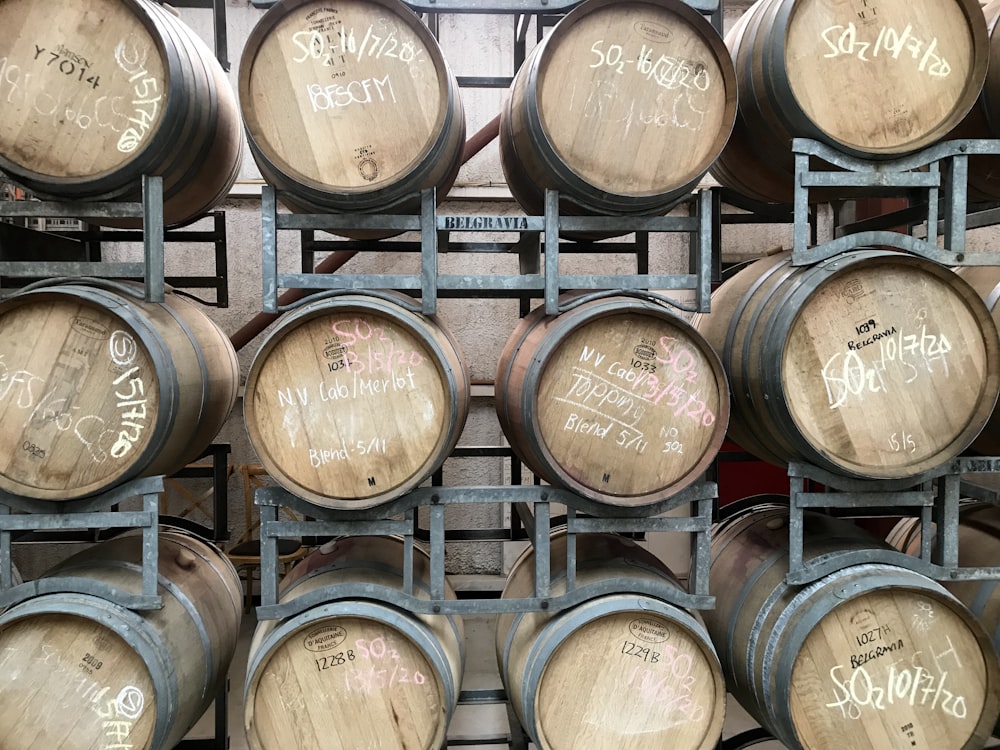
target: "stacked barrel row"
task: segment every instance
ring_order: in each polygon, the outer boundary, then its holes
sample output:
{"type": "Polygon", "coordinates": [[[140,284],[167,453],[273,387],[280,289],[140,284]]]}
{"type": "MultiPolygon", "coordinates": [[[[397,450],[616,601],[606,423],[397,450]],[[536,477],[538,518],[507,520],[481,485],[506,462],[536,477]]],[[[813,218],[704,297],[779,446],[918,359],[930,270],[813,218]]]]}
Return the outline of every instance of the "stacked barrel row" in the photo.
{"type": "MultiPolygon", "coordinates": [[[[663,213],[709,173],[744,197],[766,202],[790,202],[794,175],[789,140],[808,136],[865,160],[913,153],[952,135],[992,137],[996,121],[994,81],[987,74],[998,7],[965,0],[844,4],[759,0],[723,39],[703,15],[679,0],[645,0],[626,4],[591,0],[564,17],[519,67],[501,112],[499,147],[503,172],[514,196],[530,213],[540,213],[545,189],[559,190],[564,214],[639,215],[663,213]]],[[[137,199],[142,174],[164,176],[166,224],[190,222],[223,199],[239,172],[242,126],[259,170],[292,211],[382,213],[416,210],[415,193],[434,186],[442,199],[453,185],[462,161],[466,120],[458,84],[434,36],[415,14],[397,0],[364,0],[331,9],[316,0],[284,0],[263,16],[247,38],[239,68],[239,103],[215,59],[176,17],[149,0],[102,0],[91,18],[109,18],[103,26],[75,25],[72,37],[44,39],[51,18],[35,4],[21,0],[5,3],[3,75],[8,114],[0,131],[0,170],[36,195],[67,201],[137,199]]],[[[78,11],[63,9],[69,22],[78,11]]]]}

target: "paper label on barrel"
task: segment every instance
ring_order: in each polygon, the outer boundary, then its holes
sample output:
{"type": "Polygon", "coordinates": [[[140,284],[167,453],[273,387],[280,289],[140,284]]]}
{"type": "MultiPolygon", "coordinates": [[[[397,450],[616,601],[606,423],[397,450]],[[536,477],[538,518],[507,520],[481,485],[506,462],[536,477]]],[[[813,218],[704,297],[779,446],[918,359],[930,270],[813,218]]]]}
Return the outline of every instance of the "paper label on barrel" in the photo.
{"type": "Polygon", "coordinates": [[[437,59],[413,26],[386,6],[352,0],[322,1],[289,10],[260,43],[248,82],[254,103],[247,105],[256,139],[275,163],[285,163],[291,171],[329,187],[372,189],[395,181],[429,148],[441,126],[443,114],[437,59]]]}
{"type": "Polygon", "coordinates": [[[843,273],[823,285],[807,302],[793,325],[781,361],[786,375],[785,392],[789,410],[807,438],[837,460],[877,467],[902,467],[933,459],[978,419],[985,420],[983,382],[988,360],[982,326],[988,314],[984,307],[978,321],[965,297],[946,282],[919,270],[882,264],[852,273],[843,273]]]}
{"type": "Polygon", "coordinates": [[[82,306],[69,298],[61,301],[45,301],[17,306],[4,313],[0,330],[0,418],[10,428],[0,432],[0,450],[3,454],[2,475],[5,481],[15,483],[29,496],[33,490],[72,492],[115,477],[136,463],[155,432],[159,402],[158,376],[143,345],[119,318],[95,307],[82,306]],[[39,339],[39,326],[44,326],[44,339],[39,339]]]}
{"type": "Polygon", "coordinates": [[[120,3],[98,0],[86,4],[63,4],[56,7],[30,0],[8,0],[0,5],[0,98],[4,103],[4,116],[0,121],[0,152],[14,163],[37,173],[57,177],[84,177],[98,175],[127,163],[146,146],[157,130],[167,101],[166,74],[158,46],[134,13],[120,3]]]}
{"type": "Polygon", "coordinates": [[[986,674],[983,645],[953,608],[959,606],[901,589],[885,590],[851,600],[835,608],[808,636],[796,661],[791,679],[791,711],[796,730],[806,746],[821,746],[837,737],[863,737],[871,747],[939,748],[964,746],[979,722],[986,698],[986,674]]]}
{"type": "Polygon", "coordinates": [[[252,437],[256,449],[297,485],[325,499],[358,499],[387,493],[405,482],[417,482],[422,469],[432,460],[449,425],[450,405],[442,375],[432,354],[414,333],[391,319],[377,315],[338,313],[313,318],[285,333],[263,360],[253,391],[252,437]]]}
{"type": "Polygon", "coordinates": [[[718,418],[721,401],[729,394],[694,334],[655,317],[628,314],[598,319],[571,332],[546,361],[540,378],[535,418],[545,446],[558,466],[591,492],[610,495],[642,495],[664,488],[696,467],[719,434],[718,418]]]}
{"type": "Polygon", "coordinates": [[[539,113],[548,138],[567,164],[587,182],[612,193],[634,195],[664,192],[690,181],[722,145],[716,136],[725,129],[727,82],[720,65],[729,65],[728,57],[720,59],[704,36],[715,32],[654,3],[611,4],[581,16],[572,25],[556,30],[543,52],[537,94],[539,113]],[[594,158],[594,144],[600,144],[601,158],[594,158]]]}

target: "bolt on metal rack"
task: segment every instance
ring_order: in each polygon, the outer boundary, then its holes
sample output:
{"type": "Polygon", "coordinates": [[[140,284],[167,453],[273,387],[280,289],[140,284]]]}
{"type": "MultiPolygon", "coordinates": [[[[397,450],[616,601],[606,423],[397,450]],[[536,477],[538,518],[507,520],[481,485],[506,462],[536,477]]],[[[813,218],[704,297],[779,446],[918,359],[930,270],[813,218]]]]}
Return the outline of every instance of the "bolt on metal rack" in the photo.
{"type": "Polygon", "coordinates": [[[890,160],[872,160],[852,157],[812,139],[796,138],[791,145],[795,159],[793,265],[808,265],[861,246],[882,245],[897,248],[946,265],[1000,265],[1000,253],[965,253],[965,242],[968,184],[968,160],[970,156],[1000,154],[1000,140],[973,139],[944,141],[914,154],[890,160]],[[862,229],[810,247],[808,234],[809,189],[835,189],[845,197],[858,191],[898,194],[902,192],[926,191],[926,238],[880,229],[862,229]],[[834,166],[836,171],[811,169],[812,159],[834,166]],[[939,213],[943,204],[943,247],[939,246],[939,213]]]}
{"type": "MultiPolygon", "coordinates": [[[[902,566],[933,579],[947,581],[963,581],[1000,579],[1000,567],[961,567],[958,563],[958,545],[959,505],[963,475],[1000,471],[1000,458],[959,457],[919,476],[885,480],[866,480],[836,475],[812,465],[796,463],[789,464],[790,490],[789,515],[789,569],[786,579],[789,584],[807,584],[846,566],[876,562],[902,566]],[[803,561],[803,512],[817,509],[829,509],[848,515],[918,515],[920,519],[921,545],[919,557],[899,551],[880,549],[831,552],[812,559],[807,563],[803,561]],[[814,492],[805,490],[807,480],[819,483],[826,491],[814,492]]],[[[993,496],[990,501],[1000,506],[1000,497],[993,496]]]]}

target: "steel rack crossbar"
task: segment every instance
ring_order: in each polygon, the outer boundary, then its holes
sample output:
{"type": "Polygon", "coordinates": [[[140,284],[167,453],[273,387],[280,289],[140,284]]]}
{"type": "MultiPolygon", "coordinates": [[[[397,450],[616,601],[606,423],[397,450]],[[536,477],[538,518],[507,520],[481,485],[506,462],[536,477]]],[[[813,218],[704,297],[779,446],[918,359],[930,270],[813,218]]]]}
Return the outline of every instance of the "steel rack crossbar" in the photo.
{"type": "Polygon", "coordinates": [[[94,595],[131,610],[150,610],[162,608],[162,599],[158,593],[158,501],[163,489],[163,475],[134,479],[100,495],[69,501],[53,501],[37,500],[0,492],[0,610],[39,595],[59,592],[72,592],[94,595]],[[13,532],[29,530],[58,530],[105,527],[142,529],[142,592],[136,595],[99,582],[68,576],[42,578],[13,586],[11,548],[13,532]],[[107,510],[126,500],[137,497],[142,498],[142,511],[107,510]]]}
{"type": "MultiPolygon", "coordinates": [[[[547,314],[557,313],[559,292],[569,289],[695,290],[696,302],[691,311],[705,312],[710,308],[714,201],[708,189],[681,199],[676,205],[688,202],[689,216],[625,217],[560,216],[558,192],[546,191],[544,216],[442,216],[437,213],[436,192],[432,187],[421,192],[421,215],[292,214],[278,211],[278,195],[271,185],[262,187],[262,292],[264,313],[284,312],[278,301],[278,288],[319,289],[359,289],[386,288],[420,293],[423,314],[435,315],[440,292],[490,292],[513,296],[525,294],[544,298],[547,314]],[[417,274],[352,274],[278,273],[277,230],[332,230],[347,229],[420,231],[421,271],[417,274]],[[560,231],[575,232],[609,231],[626,233],[640,231],[682,232],[691,234],[690,274],[559,275],[560,231]],[[444,251],[441,237],[451,231],[474,232],[519,232],[523,239],[516,245],[522,273],[515,275],[482,275],[438,274],[438,253],[444,251]]],[[[367,245],[368,251],[396,251],[392,239],[367,245]]],[[[497,244],[489,244],[486,251],[497,251],[497,244]]],[[[609,244],[604,249],[620,250],[620,246],[609,244]]]]}
{"type": "Polygon", "coordinates": [[[600,507],[567,491],[545,486],[475,487],[436,487],[416,489],[392,502],[370,509],[349,511],[315,506],[278,487],[257,488],[254,502],[260,507],[262,568],[261,605],[257,611],[258,619],[281,619],[334,599],[360,598],[384,601],[418,614],[494,614],[503,612],[558,611],[604,594],[624,591],[646,594],[686,608],[705,609],[714,607],[714,598],[708,594],[712,513],[718,489],[713,482],[694,484],[666,501],[641,508],[603,508],[603,516],[581,517],[577,514],[600,507]],[[535,554],[535,589],[531,597],[502,599],[488,598],[446,599],[445,594],[445,509],[450,504],[510,502],[531,507],[530,535],[535,554]],[[342,584],[311,592],[285,604],[278,601],[277,539],[310,535],[333,538],[350,535],[399,535],[405,544],[401,589],[365,584],[342,584]],[[586,586],[575,586],[576,555],[575,534],[580,533],[662,531],[691,533],[692,561],[688,593],[664,583],[629,580],[604,581],[586,586]],[[567,504],[567,591],[562,595],[551,594],[550,503],[567,504]],[[413,571],[415,512],[426,507],[430,518],[430,575],[424,591],[418,593],[413,571]],[[278,507],[287,507],[311,518],[305,521],[278,521],[278,507]],[[689,503],[695,511],[689,516],[655,517],[689,503]]]}
{"type": "Polygon", "coordinates": [[[21,277],[97,276],[120,278],[144,278],[146,301],[163,302],[165,292],[164,269],[164,238],[163,189],[162,177],[145,175],[142,179],[142,202],[93,202],[81,203],[46,201],[0,201],[0,219],[17,217],[42,218],[57,216],[72,216],[76,218],[139,218],[143,219],[144,263],[87,261],[67,262],[8,261],[0,262],[0,276],[21,277]]]}
{"type": "Polygon", "coordinates": [[[1000,458],[959,457],[919,476],[897,479],[867,480],[840,476],[808,464],[792,463],[787,467],[790,481],[789,534],[789,570],[785,580],[791,584],[808,584],[845,566],[876,562],[904,567],[936,580],[959,581],[1000,579],[1000,567],[961,567],[958,563],[958,535],[961,476],[972,473],[993,473],[1000,470],[1000,458]],[[920,518],[921,542],[919,556],[889,549],[847,550],[820,555],[807,562],[803,561],[804,525],[803,512],[814,509],[828,509],[845,516],[910,515],[920,518]],[[805,490],[806,479],[819,483],[827,491],[811,492],[805,490]]]}
{"type": "Polygon", "coordinates": [[[874,160],[851,157],[827,145],[810,139],[796,138],[791,142],[795,160],[793,265],[808,265],[861,246],[876,245],[891,246],[946,265],[1000,265],[1000,253],[966,253],[965,239],[968,183],[968,157],[976,155],[1000,154],[1000,140],[974,139],[944,141],[914,154],[889,160],[874,160]],[[842,196],[853,190],[894,194],[917,190],[926,191],[926,238],[885,230],[868,230],[845,235],[812,247],[808,246],[809,192],[811,188],[835,188],[842,196]],[[939,202],[944,204],[942,247],[938,243],[939,202]],[[810,169],[816,159],[835,167],[834,171],[810,169]]]}

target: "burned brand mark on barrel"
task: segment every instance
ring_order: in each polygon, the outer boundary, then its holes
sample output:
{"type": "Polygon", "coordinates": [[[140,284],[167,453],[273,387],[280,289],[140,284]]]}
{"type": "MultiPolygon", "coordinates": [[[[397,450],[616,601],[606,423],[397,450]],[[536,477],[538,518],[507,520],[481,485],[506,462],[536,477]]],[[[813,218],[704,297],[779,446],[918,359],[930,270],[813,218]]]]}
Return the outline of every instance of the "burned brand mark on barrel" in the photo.
{"type": "Polygon", "coordinates": [[[672,40],[673,35],[669,28],[661,24],[645,21],[639,21],[632,26],[636,34],[652,42],[661,43],[668,43],[672,40]]]}
{"type": "Polygon", "coordinates": [[[314,629],[305,633],[302,643],[306,650],[317,653],[336,648],[345,641],[347,637],[347,633],[344,627],[337,625],[325,625],[314,629]]]}
{"type": "Polygon", "coordinates": [[[860,278],[856,277],[845,279],[841,287],[840,296],[844,298],[848,303],[852,304],[867,295],[868,292],[860,278]]]}
{"type": "Polygon", "coordinates": [[[355,158],[360,176],[366,181],[371,182],[377,179],[379,175],[379,167],[375,157],[375,148],[370,144],[355,149],[355,158]]]}
{"type": "Polygon", "coordinates": [[[663,643],[670,639],[670,631],[662,622],[646,618],[636,618],[629,623],[629,630],[632,636],[638,640],[650,643],[663,643]]]}
{"type": "Polygon", "coordinates": [[[77,316],[71,320],[71,329],[75,332],[93,339],[100,340],[105,340],[109,338],[109,333],[108,329],[98,322],[85,317],[77,316]]]}

